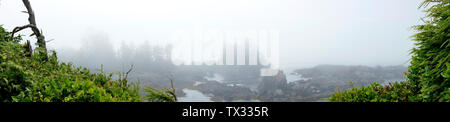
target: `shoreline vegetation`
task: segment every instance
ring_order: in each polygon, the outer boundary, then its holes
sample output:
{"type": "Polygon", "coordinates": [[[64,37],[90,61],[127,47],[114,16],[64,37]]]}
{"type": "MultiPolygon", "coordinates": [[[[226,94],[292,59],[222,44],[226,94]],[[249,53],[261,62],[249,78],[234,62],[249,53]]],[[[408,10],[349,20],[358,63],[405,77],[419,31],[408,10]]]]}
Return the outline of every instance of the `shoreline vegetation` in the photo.
{"type": "Polygon", "coordinates": [[[382,86],[378,83],[374,83],[367,87],[353,88],[350,90],[338,91],[329,98],[327,99],[333,102],[450,102],[450,38],[449,29],[450,27],[450,0],[425,0],[418,8],[425,8],[426,17],[422,18],[425,24],[421,25],[413,26],[413,28],[417,33],[411,37],[414,42],[415,40],[415,46],[411,51],[412,56],[411,63],[408,68],[408,73],[405,73],[408,81],[399,83],[391,83],[386,86],[382,86]]]}
{"type": "Polygon", "coordinates": [[[113,80],[114,73],[103,73],[103,68],[102,66],[99,73],[92,72],[88,69],[83,67],[76,67],[71,63],[59,62],[55,51],[50,50],[51,55],[46,55],[38,49],[30,54],[26,47],[27,44],[20,44],[21,36],[13,36],[2,27],[0,25],[0,75],[2,79],[0,79],[0,101],[5,102],[140,102],[147,101],[170,102],[176,101],[171,90],[167,89],[162,90],[162,91],[148,87],[144,88],[145,96],[139,94],[141,87],[138,83],[128,81],[127,76],[129,72],[125,73],[117,73],[119,79],[113,80]]]}
{"type": "Polygon", "coordinates": [[[173,90],[163,89],[162,91],[148,87],[144,87],[145,96],[140,95],[140,84],[134,83],[128,83],[127,77],[133,67],[126,73],[118,73],[118,80],[112,80],[113,73],[103,73],[103,65],[98,73],[92,73],[89,69],[81,67],[76,67],[71,63],[67,63],[58,61],[56,51],[50,50],[50,56],[47,50],[45,37],[41,31],[37,26],[34,13],[29,0],[22,0],[27,10],[22,12],[29,14],[29,24],[22,26],[18,26],[9,32],[0,25],[0,101],[3,102],[139,102],[143,101],[162,102],[176,102],[176,97],[173,90]],[[26,41],[24,45],[19,43],[22,42],[22,35],[14,35],[18,32],[27,28],[31,29],[33,33],[29,36],[35,36],[37,40],[37,47],[33,50],[31,47],[30,41],[26,41]]]}

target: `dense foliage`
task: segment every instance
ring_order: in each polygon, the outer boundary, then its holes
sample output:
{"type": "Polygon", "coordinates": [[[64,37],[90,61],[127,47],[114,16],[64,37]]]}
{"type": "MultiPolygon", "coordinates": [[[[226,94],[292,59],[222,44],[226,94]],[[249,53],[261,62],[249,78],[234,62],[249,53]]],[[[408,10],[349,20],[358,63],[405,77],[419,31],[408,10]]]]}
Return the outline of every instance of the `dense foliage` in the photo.
{"type": "Polygon", "coordinates": [[[145,96],[146,100],[150,101],[151,102],[176,102],[176,95],[174,91],[170,89],[164,88],[162,89],[164,90],[159,90],[154,88],[148,87],[147,86],[144,90],[147,94],[145,96]]]}
{"type": "Polygon", "coordinates": [[[412,49],[412,54],[413,54],[409,71],[408,78],[410,82],[415,88],[415,89],[423,99],[422,100],[426,102],[439,101],[450,101],[450,50],[449,39],[450,35],[449,31],[450,21],[449,17],[450,13],[450,0],[442,0],[441,2],[432,6],[427,10],[427,19],[424,25],[420,25],[413,27],[419,32],[413,36],[413,39],[416,43],[416,47],[412,49]]]}
{"type": "Polygon", "coordinates": [[[382,86],[378,83],[374,83],[366,87],[356,88],[356,87],[349,90],[341,91],[339,91],[332,95],[330,99],[333,101],[357,102],[393,102],[412,101],[416,101],[417,99],[415,92],[413,90],[412,86],[406,82],[402,82],[398,83],[399,82],[392,83],[386,86],[382,86]]]}
{"type": "Polygon", "coordinates": [[[414,28],[417,32],[413,37],[416,46],[411,50],[412,57],[407,76],[407,82],[386,86],[381,86],[377,84],[373,84],[368,87],[356,88],[349,90],[335,93],[328,99],[331,101],[350,101],[348,102],[360,101],[364,102],[369,101],[410,101],[437,102],[450,101],[450,52],[449,39],[450,35],[449,31],[450,21],[449,17],[450,13],[450,0],[425,0],[420,7],[428,7],[428,9],[423,12],[427,12],[426,16],[423,20],[426,24],[414,26],[414,28]]]}
{"type": "MultiPolygon", "coordinates": [[[[127,78],[122,78],[123,74],[120,75],[118,80],[112,80],[112,73],[103,73],[102,68],[99,73],[92,72],[86,68],[76,67],[70,63],[58,62],[55,50],[48,58],[44,58],[44,53],[39,53],[39,47],[30,56],[30,51],[27,51],[24,44],[20,44],[21,36],[12,37],[10,32],[7,32],[4,28],[0,26],[0,101],[3,102],[129,102],[144,101],[139,92],[139,85],[136,83],[128,83],[127,78]]],[[[152,92],[148,93],[146,99],[153,101],[153,96],[158,96],[159,102],[171,102],[175,101],[170,98],[174,96],[168,96],[166,91],[153,90],[152,92]]]]}

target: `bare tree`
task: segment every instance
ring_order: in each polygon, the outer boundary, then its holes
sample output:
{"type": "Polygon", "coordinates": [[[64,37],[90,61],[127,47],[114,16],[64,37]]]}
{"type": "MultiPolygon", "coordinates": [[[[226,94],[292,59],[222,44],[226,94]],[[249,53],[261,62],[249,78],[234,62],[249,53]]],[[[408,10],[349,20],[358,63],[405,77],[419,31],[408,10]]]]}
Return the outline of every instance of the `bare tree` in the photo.
{"type": "Polygon", "coordinates": [[[175,101],[179,101],[177,99],[176,92],[174,86],[173,81],[172,77],[173,79],[173,75],[171,72],[168,76],[168,78],[170,81],[171,85],[171,89],[173,93],[172,95],[175,101]]]}
{"type": "Polygon", "coordinates": [[[30,3],[29,0],[22,0],[27,10],[28,11],[23,11],[23,12],[28,14],[29,15],[28,22],[29,20],[29,24],[23,26],[19,26],[13,29],[12,35],[13,37],[15,33],[27,28],[31,28],[31,29],[33,32],[34,33],[29,36],[36,36],[37,40],[38,46],[43,49],[43,52],[41,53],[44,53],[46,58],[47,58],[47,51],[45,38],[44,36],[37,26],[36,22],[35,17],[34,11],[33,11],[30,3]]]}

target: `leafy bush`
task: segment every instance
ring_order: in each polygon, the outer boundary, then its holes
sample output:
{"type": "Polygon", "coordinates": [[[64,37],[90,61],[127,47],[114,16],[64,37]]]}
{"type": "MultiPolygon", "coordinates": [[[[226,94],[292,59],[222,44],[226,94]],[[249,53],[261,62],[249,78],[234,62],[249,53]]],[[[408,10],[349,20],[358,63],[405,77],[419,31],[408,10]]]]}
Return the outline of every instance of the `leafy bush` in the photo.
{"type": "Polygon", "coordinates": [[[412,49],[412,57],[411,64],[409,67],[408,79],[425,102],[444,101],[450,101],[450,97],[444,97],[448,95],[448,88],[450,87],[450,83],[448,71],[450,70],[450,52],[449,39],[450,35],[449,33],[450,19],[448,18],[450,14],[450,5],[449,7],[450,0],[442,0],[437,4],[433,5],[428,9],[424,11],[427,12],[425,23],[424,25],[413,26],[419,32],[413,36],[416,47],[412,49]]]}
{"type": "Polygon", "coordinates": [[[150,101],[151,102],[176,102],[176,97],[175,92],[170,90],[170,89],[165,88],[161,91],[150,87],[147,87],[144,89],[147,94],[145,96],[146,100],[150,101]]]}
{"type": "MultiPolygon", "coordinates": [[[[43,58],[44,53],[39,53],[39,47],[30,57],[26,56],[27,52],[23,44],[17,43],[21,40],[19,36],[15,37],[11,37],[11,34],[0,26],[0,101],[3,102],[133,102],[144,101],[139,94],[139,86],[135,83],[127,83],[127,79],[119,78],[117,81],[112,79],[112,73],[106,74],[102,72],[98,73],[92,73],[87,68],[77,67],[70,63],[60,63],[57,59],[56,53],[54,50],[48,59],[43,58]]],[[[171,98],[164,98],[158,97],[161,102],[171,98]]],[[[166,92],[164,91],[155,91],[148,94],[150,95],[157,92],[166,92]]],[[[167,97],[171,96],[163,96],[167,97]]]]}
{"type": "Polygon", "coordinates": [[[408,67],[407,82],[392,86],[381,87],[377,84],[373,84],[368,87],[356,88],[347,91],[337,92],[328,99],[331,101],[348,101],[353,102],[357,101],[361,102],[390,101],[410,101],[437,102],[450,101],[450,50],[449,39],[450,35],[449,33],[450,19],[448,18],[450,14],[450,0],[425,0],[420,7],[426,7],[431,5],[425,12],[427,13],[425,18],[422,20],[426,23],[423,25],[418,25],[413,27],[418,33],[413,36],[416,46],[411,51],[412,57],[410,66],[408,67]],[[379,91],[379,89],[383,89],[388,90],[383,92],[379,91]]]}
{"type": "Polygon", "coordinates": [[[378,83],[374,82],[376,83],[374,83],[367,87],[355,88],[355,87],[349,90],[341,91],[339,91],[332,95],[329,99],[330,100],[334,102],[397,102],[416,101],[417,99],[416,95],[413,91],[413,89],[411,85],[406,82],[399,82],[391,83],[387,86],[382,86],[378,83]]]}

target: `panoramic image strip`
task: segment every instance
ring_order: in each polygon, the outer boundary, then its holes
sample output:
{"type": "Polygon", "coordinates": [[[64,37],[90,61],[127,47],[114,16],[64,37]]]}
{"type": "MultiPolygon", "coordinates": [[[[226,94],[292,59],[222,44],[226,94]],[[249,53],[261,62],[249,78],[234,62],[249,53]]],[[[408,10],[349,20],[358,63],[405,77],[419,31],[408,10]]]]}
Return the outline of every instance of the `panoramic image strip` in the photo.
{"type": "MultiPolygon", "coordinates": [[[[129,0],[125,1],[113,0],[0,0],[0,107],[13,109],[30,105],[42,108],[65,110],[69,108],[77,109],[104,110],[109,113],[114,106],[128,112],[132,108],[152,108],[151,115],[178,120],[276,120],[296,115],[288,110],[301,110],[320,113],[318,106],[328,110],[334,107],[338,110],[348,107],[362,108],[367,107],[405,110],[420,106],[424,108],[443,108],[450,100],[450,18],[450,0],[274,0],[129,0]]],[[[134,116],[143,114],[127,113],[134,116]]]]}

